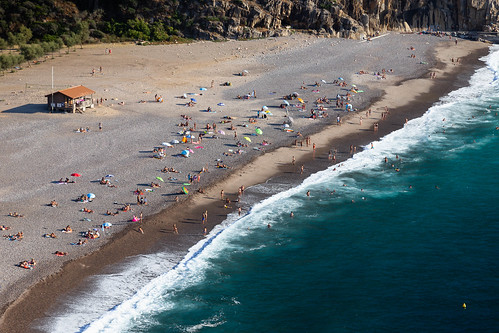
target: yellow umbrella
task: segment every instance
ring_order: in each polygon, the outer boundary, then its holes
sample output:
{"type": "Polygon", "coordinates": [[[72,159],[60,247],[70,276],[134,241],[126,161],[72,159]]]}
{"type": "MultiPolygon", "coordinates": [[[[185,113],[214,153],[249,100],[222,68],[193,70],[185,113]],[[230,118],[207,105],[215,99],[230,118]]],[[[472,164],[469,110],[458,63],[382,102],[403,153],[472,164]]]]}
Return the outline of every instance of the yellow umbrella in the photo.
{"type": "Polygon", "coordinates": [[[244,137],[244,139],[245,139],[250,142],[251,142],[251,139],[248,137],[244,137]]]}

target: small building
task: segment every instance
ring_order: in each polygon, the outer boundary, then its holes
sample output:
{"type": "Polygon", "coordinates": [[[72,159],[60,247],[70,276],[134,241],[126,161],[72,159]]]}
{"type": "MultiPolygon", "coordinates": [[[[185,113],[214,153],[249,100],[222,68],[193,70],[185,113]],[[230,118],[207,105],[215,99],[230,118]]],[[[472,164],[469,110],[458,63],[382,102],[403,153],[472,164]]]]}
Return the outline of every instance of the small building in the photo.
{"type": "Polygon", "coordinates": [[[88,108],[94,108],[93,96],[96,92],[84,86],[80,85],[66,89],[55,92],[51,94],[46,95],[47,99],[47,105],[49,110],[58,111],[64,111],[73,113],[77,111],[84,111],[88,108]]]}

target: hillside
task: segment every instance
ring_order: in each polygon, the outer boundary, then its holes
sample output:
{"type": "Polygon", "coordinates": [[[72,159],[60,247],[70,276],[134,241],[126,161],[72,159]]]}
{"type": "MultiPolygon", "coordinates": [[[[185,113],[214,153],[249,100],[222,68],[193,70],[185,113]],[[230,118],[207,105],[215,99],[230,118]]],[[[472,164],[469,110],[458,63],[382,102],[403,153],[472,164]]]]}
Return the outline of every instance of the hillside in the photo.
{"type": "Polygon", "coordinates": [[[305,30],[330,36],[357,38],[388,30],[404,31],[413,29],[418,30],[431,28],[445,31],[459,30],[498,31],[499,0],[432,0],[428,1],[394,0],[379,1],[373,0],[223,0],[215,1],[155,0],[0,0],[0,37],[4,40],[1,45],[20,43],[16,38],[26,26],[32,34],[28,40],[21,35],[21,42],[53,41],[64,35],[67,41],[72,37],[75,43],[84,43],[91,40],[137,40],[166,41],[181,37],[208,39],[243,38],[255,38],[289,34],[291,30],[305,30]]]}

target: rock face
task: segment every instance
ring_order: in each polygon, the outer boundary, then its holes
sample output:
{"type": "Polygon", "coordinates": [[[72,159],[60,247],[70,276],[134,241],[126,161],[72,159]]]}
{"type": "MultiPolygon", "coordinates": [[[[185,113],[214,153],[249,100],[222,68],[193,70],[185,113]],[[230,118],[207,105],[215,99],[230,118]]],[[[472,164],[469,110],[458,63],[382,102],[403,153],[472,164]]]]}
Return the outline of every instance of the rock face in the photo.
{"type": "Polygon", "coordinates": [[[454,30],[479,31],[499,31],[499,0],[379,0],[231,0],[179,1],[177,10],[187,14],[193,23],[187,32],[194,37],[206,39],[241,38],[254,38],[285,35],[294,30],[305,30],[319,34],[348,38],[359,38],[388,30],[405,31],[432,29],[450,31],[454,30]]]}

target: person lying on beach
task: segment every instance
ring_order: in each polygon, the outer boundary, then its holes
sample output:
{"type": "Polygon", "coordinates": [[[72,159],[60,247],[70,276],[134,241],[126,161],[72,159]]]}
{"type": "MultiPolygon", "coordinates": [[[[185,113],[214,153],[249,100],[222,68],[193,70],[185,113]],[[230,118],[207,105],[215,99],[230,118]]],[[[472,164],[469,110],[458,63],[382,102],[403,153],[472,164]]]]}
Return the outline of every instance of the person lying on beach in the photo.
{"type": "Polygon", "coordinates": [[[144,194],[142,190],[138,188],[134,191],[134,195],[142,195],[144,194]]]}
{"type": "Polygon", "coordinates": [[[117,215],[118,214],[120,213],[117,211],[114,213],[110,212],[112,211],[107,210],[106,213],[106,215],[113,216],[117,215]]]}
{"type": "Polygon", "coordinates": [[[81,209],[82,212],[91,213],[93,213],[93,210],[89,209],[85,207],[86,208],[81,209]]]}
{"type": "Polygon", "coordinates": [[[57,235],[56,237],[55,233],[47,233],[42,236],[45,238],[57,238],[57,235]]]}
{"type": "Polygon", "coordinates": [[[85,239],[84,240],[80,239],[79,239],[77,243],[74,243],[74,245],[83,245],[87,244],[88,241],[85,239]]]}
{"type": "Polygon", "coordinates": [[[84,237],[85,237],[89,239],[96,239],[100,237],[100,235],[98,231],[94,230],[88,230],[88,231],[84,233],[84,237]]]}
{"type": "Polygon", "coordinates": [[[166,173],[170,172],[175,173],[181,173],[178,171],[174,168],[173,167],[169,168],[165,166],[161,171],[162,172],[166,173]]]}
{"type": "Polygon", "coordinates": [[[102,177],[99,183],[102,185],[107,185],[111,182],[107,179],[104,178],[106,177],[102,177]]]}
{"type": "Polygon", "coordinates": [[[34,259],[32,259],[28,261],[26,260],[23,261],[18,264],[19,266],[19,267],[27,269],[33,269],[36,264],[36,263],[34,259]]]}
{"type": "Polygon", "coordinates": [[[161,185],[157,183],[151,182],[150,186],[154,188],[158,188],[162,186],[161,185]]]}
{"type": "Polygon", "coordinates": [[[82,195],[77,199],[76,200],[76,201],[86,203],[88,202],[88,200],[87,196],[83,194],[84,195],[82,195]]]}
{"type": "Polygon", "coordinates": [[[131,211],[131,207],[130,204],[126,204],[122,207],[122,211],[126,212],[131,211]]]}
{"type": "Polygon", "coordinates": [[[73,230],[72,229],[70,226],[71,225],[67,225],[62,231],[62,232],[67,233],[72,233],[73,230]]]}
{"type": "Polygon", "coordinates": [[[57,256],[65,256],[69,253],[66,252],[56,251],[53,253],[57,256]]]}
{"type": "Polygon", "coordinates": [[[2,236],[6,238],[7,238],[11,241],[22,240],[23,238],[23,232],[18,232],[18,233],[14,235],[11,234],[7,235],[2,236]]]}
{"type": "Polygon", "coordinates": [[[25,216],[16,212],[10,212],[9,211],[8,216],[15,217],[23,217],[25,216]]]}
{"type": "Polygon", "coordinates": [[[219,162],[218,161],[216,166],[217,168],[230,169],[230,167],[225,164],[219,162]]]}
{"type": "Polygon", "coordinates": [[[53,200],[47,205],[53,207],[57,207],[58,205],[58,203],[54,200],[53,200]]]}
{"type": "Polygon", "coordinates": [[[3,230],[1,231],[5,230],[9,230],[10,228],[10,227],[2,225],[0,226],[0,230],[3,230]]]}

